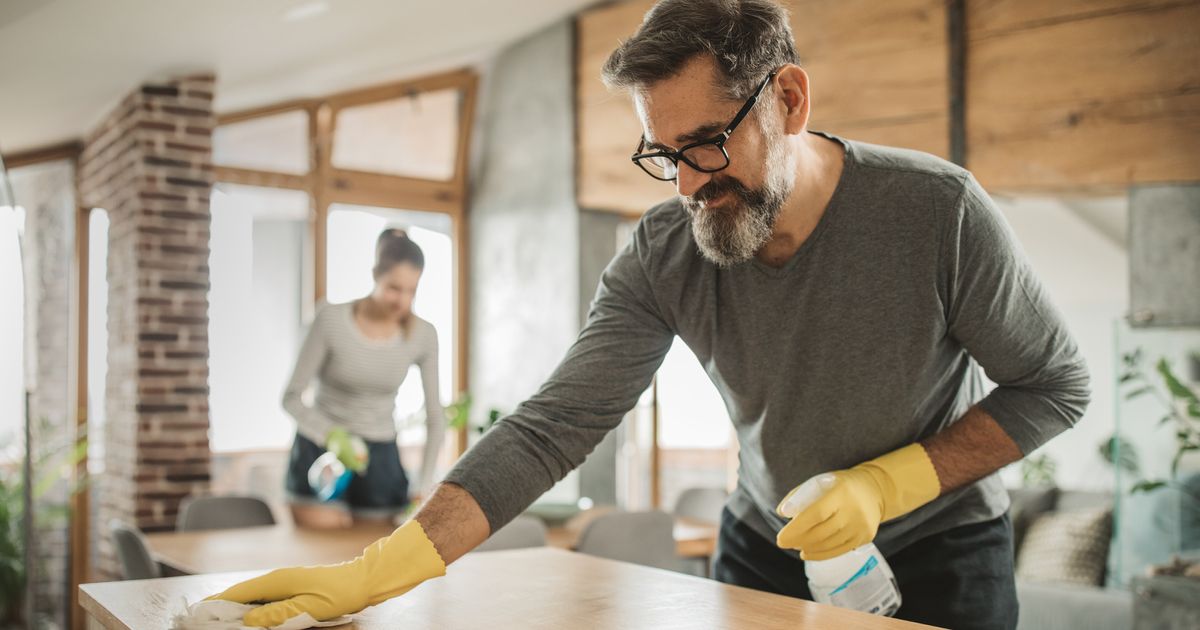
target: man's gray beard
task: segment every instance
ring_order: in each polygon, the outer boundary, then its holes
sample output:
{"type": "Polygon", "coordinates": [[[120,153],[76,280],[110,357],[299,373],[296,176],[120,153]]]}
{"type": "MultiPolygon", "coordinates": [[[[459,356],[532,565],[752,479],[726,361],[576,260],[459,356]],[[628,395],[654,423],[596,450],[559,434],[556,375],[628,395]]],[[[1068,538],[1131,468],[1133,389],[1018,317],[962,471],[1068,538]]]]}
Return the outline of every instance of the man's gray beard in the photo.
{"type": "Polygon", "coordinates": [[[788,160],[781,143],[768,152],[768,160],[773,167],[761,189],[751,190],[735,180],[718,179],[720,174],[690,197],[682,198],[683,204],[690,217],[693,236],[703,256],[720,267],[728,267],[745,262],[754,257],[771,238],[776,220],[791,189],[793,181],[792,160],[788,160]],[[702,208],[700,203],[718,195],[722,191],[730,192],[733,198],[726,201],[726,206],[720,209],[702,208]]]}

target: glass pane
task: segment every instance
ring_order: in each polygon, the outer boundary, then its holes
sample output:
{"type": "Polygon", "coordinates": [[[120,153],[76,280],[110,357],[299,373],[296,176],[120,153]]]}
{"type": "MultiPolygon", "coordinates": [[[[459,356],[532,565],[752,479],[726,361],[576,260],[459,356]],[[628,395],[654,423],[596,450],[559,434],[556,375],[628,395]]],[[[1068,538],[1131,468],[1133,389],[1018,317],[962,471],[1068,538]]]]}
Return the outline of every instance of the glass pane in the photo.
{"type": "Polygon", "coordinates": [[[107,352],[108,348],[107,321],[107,301],[108,295],[107,266],[109,218],[104,209],[93,209],[89,215],[87,332],[88,452],[88,471],[94,475],[104,472],[104,443],[103,434],[106,416],[107,352]]]}
{"type": "Polygon", "coordinates": [[[310,170],[308,116],[306,111],[298,110],[215,127],[213,135],[213,160],[216,165],[292,174],[305,174],[310,170]]]}
{"type": "Polygon", "coordinates": [[[25,213],[21,207],[10,205],[7,196],[3,169],[0,165],[0,300],[4,301],[0,309],[0,441],[4,442],[0,450],[0,461],[6,463],[19,462],[23,454],[25,406],[24,353],[24,282],[19,237],[23,229],[25,213]]]}
{"type": "Polygon", "coordinates": [[[222,184],[214,188],[212,203],[209,310],[211,442],[213,452],[288,447],[294,434],[294,423],[281,406],[281,398],[302,340],[302,305],[305,299],[304,258],[310,200],[304,192],[222,184]]]}
{"type": "Polygon", "coordinates": [[[658,373],[659,436],[662,508],[670,509],[681,492],[688,487],[726,487],[728,472],[727,452],[731,445],[732,424],[722,398],[695,356],[682,340],[676,338],[658,373]]]}
{"type": "Polygon", "coordinates": [[[460,94],[458,90],[444,90],[348,108],[338,112],[334,132],[332,162],[336,168],[382,173],[417,178],[446,181],[454,177],[457,152],[460,94]]]}
{"type": "Polygon", "coordinates": [[[1189,448],[1196,440],[1196,421],[1188,416],[1188,397],[1200,395],[1200,326],[1133,328],[1122,318],[1115,323],[1113,352],[1121,366],[1110,380],[1117,390],[1115,435],[1121,437],[1114,460],[1122,464],[1113,468],[1117,476],[1113,486],[1115,508],[1113,548],[1107,574],[1109,586],[1128,586],[1155,566],[1168,565],[1174,557],[1194,558],[1200,551],[1195,529],[1200,522],[1200,454],[1189,448]],[[1122,382],[1118,379],[1126,372],[1138,374],[1137,378],[1122,382]],[[1172,384],[1158,368],[1161,361],[1173,378],[1172,384]],[[1138,484],[1166,483],[1154,488],[1135,489],[1138,484]],[[1176,457],[1180,458],[1173,474],[1172,467],[1176,457]]]}
{"type": "MultiPolygon", "coordinates": [[[[415,298],[414,313],[435,325],[439,342],[439,379],[441,404],[452,400],[454,358],[456,345],[454,299],[455,284],[451,218],[443,214],[338,204],[330,207],[328,226],[327,275],[327,298],[330,303],[343,303],[367,296],[373,289],[374,245],[381,230],[394,227],[403,228],[422,249],[425,257],[425,266],[415,298]]],[[[419,370],[414,366],[398,391],[395,416],[402,447],[425,444],[424,412],[425,404],[419,370]]],[[[413,455],[405,461],[409,467],[420,462],[413,455]]]]}

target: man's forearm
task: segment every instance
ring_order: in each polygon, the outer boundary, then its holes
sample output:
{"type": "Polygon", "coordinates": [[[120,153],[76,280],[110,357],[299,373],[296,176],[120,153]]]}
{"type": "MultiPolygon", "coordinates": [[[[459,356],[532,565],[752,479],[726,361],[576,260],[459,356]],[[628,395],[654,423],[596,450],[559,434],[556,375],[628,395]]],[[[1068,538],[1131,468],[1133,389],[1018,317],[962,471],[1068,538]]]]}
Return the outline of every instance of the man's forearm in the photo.
{"type": "Polygon", "coordinates": [[[444,562],[448,565],[483,542],[491,533],[487,518],[476,500],[463,487],[450,483],[441,483],[435,490],[414,517],[422,527],[444,562]]]}
{"type": "Polygon", "coordinates": [[[942,495],[978,480],[1023,457],[1019,447],[990,414],[977,405],[970,408],[960,420],[937,434],[921,442],[937,473],[942,495]]]}

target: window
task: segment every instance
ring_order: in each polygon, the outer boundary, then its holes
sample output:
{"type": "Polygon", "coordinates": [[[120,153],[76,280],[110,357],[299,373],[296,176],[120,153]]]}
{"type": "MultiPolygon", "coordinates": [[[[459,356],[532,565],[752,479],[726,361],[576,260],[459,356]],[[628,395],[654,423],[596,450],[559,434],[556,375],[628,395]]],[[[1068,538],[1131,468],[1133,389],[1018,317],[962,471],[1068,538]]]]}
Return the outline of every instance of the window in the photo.
{"type": "Polygon", "coordinates": [[[332,165],[338,168],[441,181],[451,180],[455,173],[459,127],[459,110],[462,93],[458,88],[430,92],[349,107],[339,111],[334,131],[332,165]]]}
{"type": "Polygon", "coordinates": [[[305,299],[304,255],[309,207],[308,194],[299,191],[221,184],[213,190],[212,203],[209,310],[211,447],[214,452],[288,447],[294,434],[294,424],[281,406],[281,397],[302,341],[302,305],[305,299]]]}
{"type": "MultiPolygon", "coordinates": [[[[439,339],[439,378],[441,403],[449,403],[453,394],[453,372],[456,338],[454,299],[455,277],[450,217],[442,214],[339,204],[333,204],[330,209],[328,229],[327,296],[330,303],[348,302],[368,295],[373,289],[374,244],[381,231],[391,227],[403,228],[422,249],[425,257],[425,267],[414,303],[414,312],[434,325],[439,339]]],[[[396,418],[402,446],[424,445],[425,437],[423,389],[418,369],[414,366],[398,392],[396,400],[396,418]]]]}
{"type": "Polygon", "coordinates": [[[303,110],[294,110],[288,112],[219,125],[213,132],[213,161],[215,165],[288,174],[306,174],[310,169],[309,134],[309,114],[303,110]]]}
{"type": "Polygon", "coordinates": [[[683,490],[690,487],[726,487],[730,478],[729,453],[734,444],[732,423],[722,398],[695,356],[682,340],[676,338],[657,375],[658,386],[659,426],[658,445],[660,461],[659,487],[662,506],[669,509],[683,490]]]}
{"type": "Polygon", "coordinates": [[[88,458],[87,467],[90,474],[97,475],[103,473],[105,467],[103,433],[106,420],[106,397],[108,345],[107,322],[108,287],[107,276],[107,265],[109,218],[106,210],[97,208],[88,212],[87,343],[87,378],[88,458]]]}
{"type": "MultiPolygon", "coordinates": [[[[213,156],[218,183],[212,197],[210,280],[210,373],[211,449],[231,454],[214,459],[214,487],[237,491],[246,486],[248,458],[265,456],[287,448],[294,433],[294,424],[281,407],[281,396],[317,300],[336,302],[359,298],[370,291],[374,241],[383,226],[403,225],[426,251],[427,267],[415,308],[419,315],[435,324],[440,335],[441,402],[449,402],[457,388],[466,386],[461,357],[459,288],[465,279],[466,257],[454,240],[463,228],[466,192],[464,149],[476,85],[475,73],[465,70],[222,116],[213,135],[213,156]],[[251,456],[249,449],[271,451],[251,456]]],[[[413,375],[399,392],[397,418],[402,448],[419,450],[425,441],[423,394],[419,376],[413,375]]],[[[279,468],[286,459],[274,457],[266,465],[279,468]]]]}
{"type": "MultiPolygon", "coordinates": [[[[20,461],[24,440],[25,397],[24,366],[24,281],[19,238],[23,229],[25,213],[22,208],[6,204],[5,192],[0,189],[0,297],[3,301],[0,311],[0,440],[5,441],[0,451],[0,462],[20,461]]],[[[3,182],[4,172],[0,166],[0,188],[3,182]]]]}

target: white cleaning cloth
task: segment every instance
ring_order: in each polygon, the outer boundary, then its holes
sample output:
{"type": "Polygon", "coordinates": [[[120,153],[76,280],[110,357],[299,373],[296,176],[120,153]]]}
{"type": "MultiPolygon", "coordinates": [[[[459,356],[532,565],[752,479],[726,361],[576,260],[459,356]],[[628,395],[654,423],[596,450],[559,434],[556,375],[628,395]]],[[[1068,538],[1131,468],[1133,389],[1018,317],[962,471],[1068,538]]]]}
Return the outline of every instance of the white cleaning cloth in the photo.
{"type": "MultiPolygon", "coordinates": [[[[220,600],[212,600],[200,601],[190,605],[184,600],[185,611],[174,618],[173,630],[261,630],[242,625],[242,620],[244,615],[258,606],[220,600]]],[[[270,627],[270,630],[301,630],[309,628],[338,626],[351,622],[352,618],[348,616],[343,616],[327,621],[316,621],[310,614],[304,613],[286,621],[282,624],[270,627]]]]}

